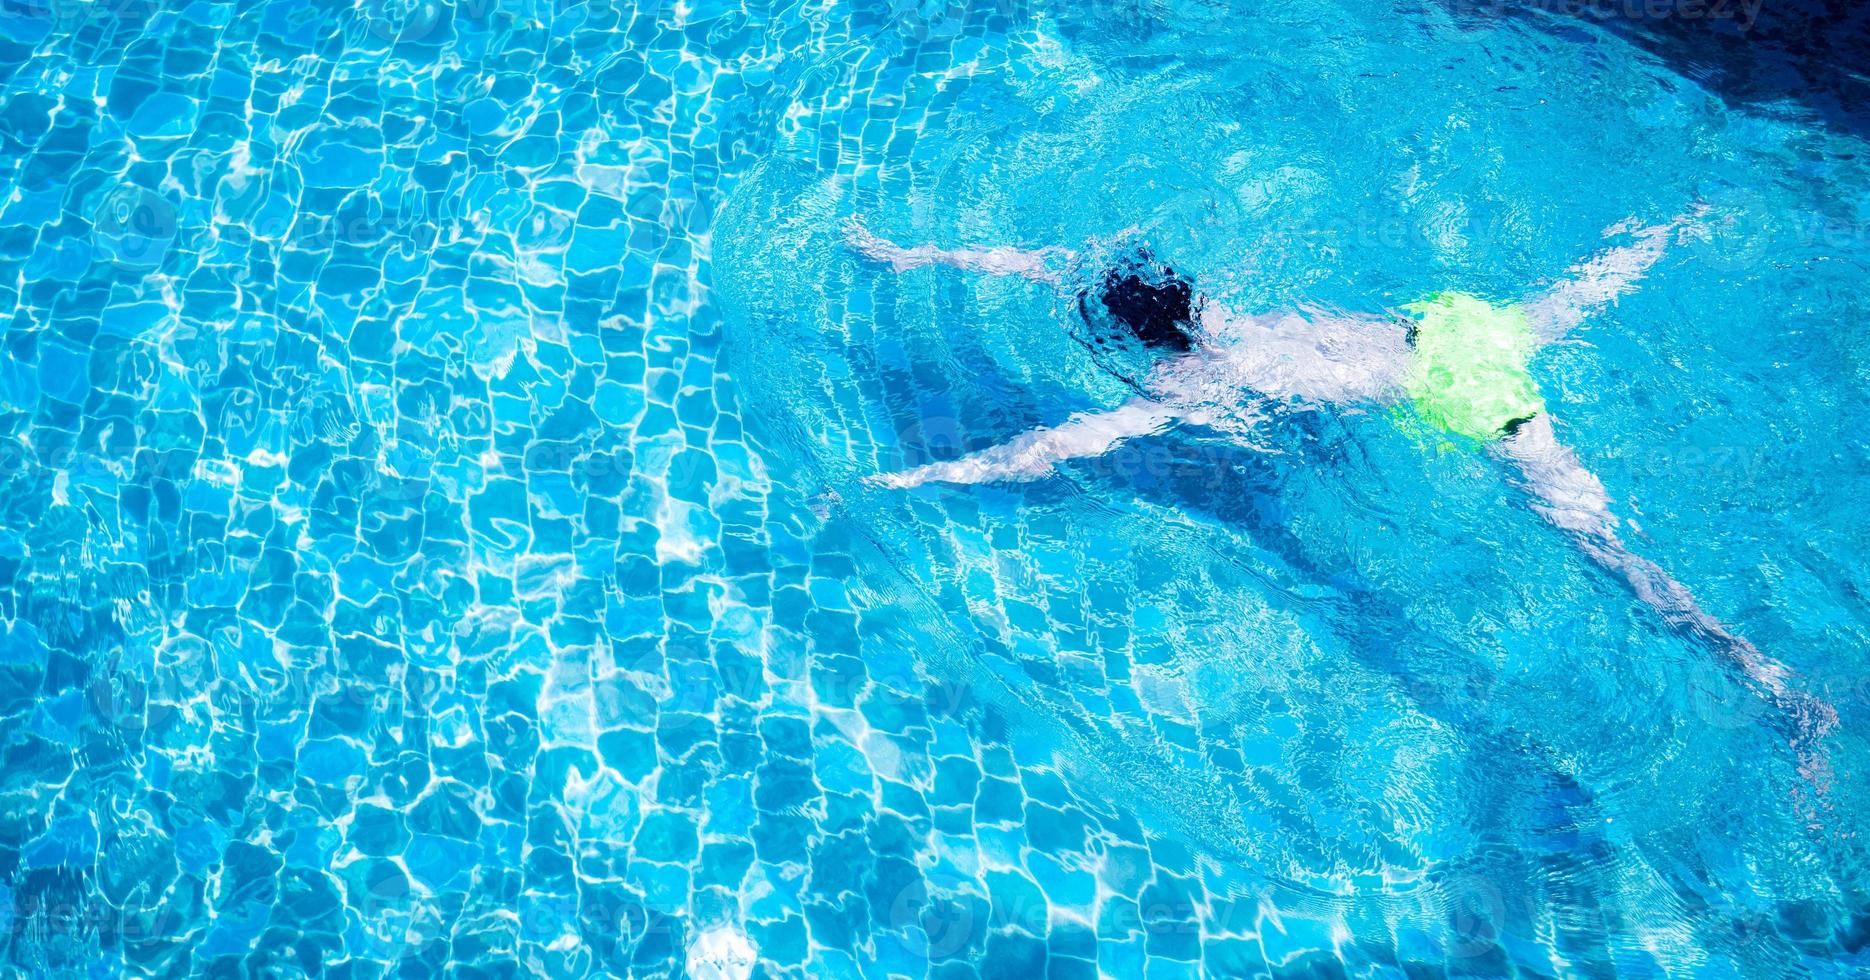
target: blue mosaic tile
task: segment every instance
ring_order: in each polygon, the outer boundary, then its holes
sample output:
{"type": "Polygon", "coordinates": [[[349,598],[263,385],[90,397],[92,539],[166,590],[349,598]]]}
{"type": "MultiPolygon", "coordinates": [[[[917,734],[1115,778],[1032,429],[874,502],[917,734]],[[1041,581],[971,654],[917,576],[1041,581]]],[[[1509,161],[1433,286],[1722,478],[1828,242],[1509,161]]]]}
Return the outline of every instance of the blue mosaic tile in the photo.
{"type": "Polygon", "coordinates": [[[1593,21],[1414,6],[991,3],[184,3],[27,0],[0,8],[0,657],[0,974],[28,977],[998,977],[1851,976],[1867,968],[1870,909],[1857,839],[1865,694],[1860,509],[1870,463],[1847,407],[1862,400],[1862,134],[1730,105],[1593,21]],[[1431,269],[1489,288],[1561,272],[1605,224],[1691,197],[1734,214],[1541,379],[1654,548],[1839,705],[1828,796],[1810,799],[1779,737],[1738,689],[1491,497],[1350,418],[1287,423],[1272,463],[1209,432],[1124,450],[1035,484],[883,494],[864,475],[965,451],[1123,395],[1054,326],[1070,304],[1040,286],[861,263],[837,239],[848,216],[908,241],[1083,246],[1140,226],[1240,303],[1392,306],[1431,269]]]}

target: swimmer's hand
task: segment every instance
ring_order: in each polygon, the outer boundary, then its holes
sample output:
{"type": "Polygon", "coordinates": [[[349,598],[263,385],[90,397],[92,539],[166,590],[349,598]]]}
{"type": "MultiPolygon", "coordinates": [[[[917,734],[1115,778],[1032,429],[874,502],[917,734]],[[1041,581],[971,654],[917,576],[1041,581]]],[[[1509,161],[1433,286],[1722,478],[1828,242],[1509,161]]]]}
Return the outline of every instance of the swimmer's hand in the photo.
{"type": "Polygon", "coordinates": [[[873,261],[890,265],[894,271],[901,272],[929,263],[925,249],[906,249],[878,236],[871,232],[855,217],[845,219],[843,226],[845,244],[854,251],[873,261]]]}
{"type": "Polygon", "coordinates": [[[1709,219],[1712,209],[1708,204],[1700,201],[1694,201],[1683,212],[1661,226],[1664,233],[1671,235],[1675,244],[1685,244],[1696,241],[1703,241],[1710,238],[1709,219]]]}
{"type": "Polygon", "coordinates": [[[1177,409],[1139,397],[1115,409],[1103,412],[1076,413],[1058,426],[1032,430],[999,445],[952,460],[933,463],[905,471],[867,477],[866,484],[905,490],[933,482],[976,484],[991,482],[1026,482],[1051,476],[1060,461],[1098,457],[1125,440],[1159,433],[1184,417],[1177,409]]]}
{"type": "Polygon", "coordinates": [[[1626,235],[1636,240],[1639,247],[1646,246],[1653,250],[1658,258],[1662,248],[1671,242],[1679,244],[1705,237],[1707,232],[1707,219],[1712,210],[1707,204],[1697,201],[1672,218],[1656,224],[1645,225],[1635,217],[1626,218],[1605,228],[1602,233],[1605,238],[1626,235]]]}
{"type": "Polygon", "coordinates": [[[1008,247],[942,249],[931,245],[904,247],[873,234],[855,217],[846,219],[843,226],[845,244],[854,251],[875,262],[888,264],[897,273],[929,265],[940,265],[989,274],[1019,276],[1036,281],[1056,284],[1062,280],[1062,274],[1054,269],[1055,263],[1072,261],[1075,255],[1068,249],[1053,247],[1030,250],[1008,247]]]}
{"type": "Polygon", "coordinates": [[[930,483],[974,484],[999,481],[1012,482],[1029,482],[1053,475],[1055,468],[1051,461],[1028,456],[995,460],[968,457],[956,460],[929,464],[906,471],[876,474],[863,478],[866,485],[894,489],[912,489],[930,483]]]}

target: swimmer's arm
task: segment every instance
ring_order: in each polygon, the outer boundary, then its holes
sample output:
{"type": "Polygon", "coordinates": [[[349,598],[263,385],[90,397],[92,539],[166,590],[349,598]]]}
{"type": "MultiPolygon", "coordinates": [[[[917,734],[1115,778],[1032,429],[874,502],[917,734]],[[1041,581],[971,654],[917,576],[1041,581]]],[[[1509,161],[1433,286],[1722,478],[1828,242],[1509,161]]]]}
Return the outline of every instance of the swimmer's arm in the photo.
{"type": "Polygon", "coordinates": [[[1148,399],[1134,398],[1118,408],[1105,412],[1076,414],[1058,426],[1033,430],[1003,444],[953,460],[933,463],[904,471],[871,476],[866,482],[892,488],[911,488],[934,482],[973,484],[1003,481],[1030,481],[1050,475],[1058,462],[1101,455],[1124,440],[1161,432],[1183,417],[1175,408],[1148,399]]]}
{"type": "Polygon", "coordinates": [[[873,261],[889,264],[898,272],[929,265],[945,265],[964,270],[1000,275],[1017,275],[1037,281],[1057,284],[1063,277],[1053,266],[1053,262],[1068,263],[1074,254],[1064,248],[1025,250],[1008,247],[985,249],[942,249],[928,245],[903,247],[875,235],[854,218],[844,223],[845,241],[849,247],[873,261]]]}
{"type": "Polygon", "coordinates": [[[1769,700],[1797,724],[1799,743],[1808,746],[1837,722],[1832,706],[1792,687],[1790,671],[1700,608],[1690,591],[1656,563],[1633,553],[1621,540],[1603,483],[1583,466],[1575,452],[1557,441],[1549,415],[1541,414],[1521,425],[1500,443],[1502,454],[1518,469],[1523,487],[1532,495],[1534,509],[1549,522],[1566,533],[1593,562],[1624,579],[1636,595],[1671,624],[1700,638],[1732,663],[1769,700]]]}
{"type": "Polygon", "coordinates": [[[1633,219],[1608,228],[1606,235],[1628,234],[1632,243],[1605,249],[1570,268],[1567,278],[1528,298],[1525,305],[1541,344],[1559,340],[1587,319],[1634,290],[1647,271],[1662,257],[1671,239],[1696,227],[1706,209],[1698,206],[1669,221],[1648,227],[1637,227],[1633,219]]]}

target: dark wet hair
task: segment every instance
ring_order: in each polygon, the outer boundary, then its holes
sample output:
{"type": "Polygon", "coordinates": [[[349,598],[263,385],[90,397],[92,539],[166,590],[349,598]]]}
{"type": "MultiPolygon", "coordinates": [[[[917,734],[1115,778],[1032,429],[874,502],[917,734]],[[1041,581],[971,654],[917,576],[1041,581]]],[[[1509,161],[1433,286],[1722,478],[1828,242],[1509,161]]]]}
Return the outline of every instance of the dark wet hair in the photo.
{"type": "MultiPolygon", "coordinates": [[[[1147,252],[1139,252],[1132,261],[1104,271],[1096,286],[1098,298],[1112,320],[1126,328],[1133,337],[1149,348],[1186,353],[1193,349],[1194,341],[1190,332],[1194,319],[1192,283],[1165,265],[1156,265],[1147,252]]],[[[1087,294],[1081,292],[1079,299],[1081,313],[1091,321],[1087,294]]]]}

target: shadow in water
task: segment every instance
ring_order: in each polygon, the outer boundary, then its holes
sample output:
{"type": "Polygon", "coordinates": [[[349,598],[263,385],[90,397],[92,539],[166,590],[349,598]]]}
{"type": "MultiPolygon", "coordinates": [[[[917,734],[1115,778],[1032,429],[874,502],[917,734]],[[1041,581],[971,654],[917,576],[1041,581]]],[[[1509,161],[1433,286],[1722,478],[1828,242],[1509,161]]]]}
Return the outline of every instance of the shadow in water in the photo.
{"type": "Polygon", "coordinates": [[[1464,19],[1496,17],[1535,18],[1549,25],[1581,20],[1602,25],[1656,55],[1680,75],[1708,88],[1732,104],[1757,110],[1796,105],[1839,132],[1870,136],[1870,27],[1870,5],[1858,0],[1450,0],[1451,8],[1464,19]]]}

